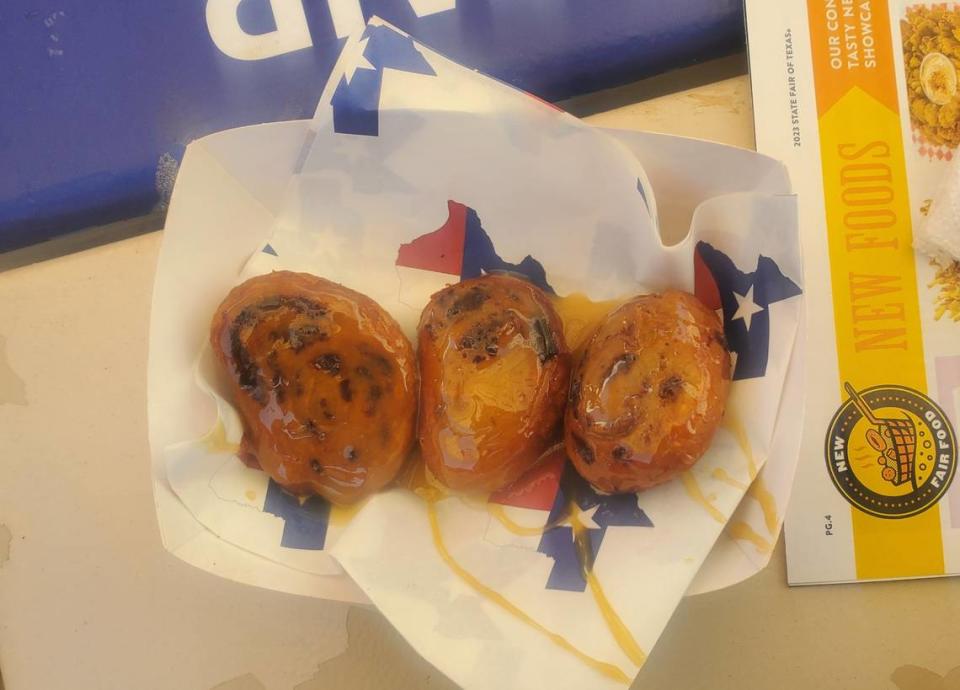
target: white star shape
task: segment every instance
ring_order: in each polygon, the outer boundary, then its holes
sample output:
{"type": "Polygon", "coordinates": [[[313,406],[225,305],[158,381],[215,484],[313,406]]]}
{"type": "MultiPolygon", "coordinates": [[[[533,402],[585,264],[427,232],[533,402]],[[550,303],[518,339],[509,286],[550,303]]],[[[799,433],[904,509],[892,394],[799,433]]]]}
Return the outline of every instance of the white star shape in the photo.
{"type": "MultiPolygon", "coordinates": [[[[600,529],[600,527],[594,520],[594,516],[600,505],[595,505],[585,510],[581,509],[575,502],[571,504],[571,508],[576,510],[579,523],[585,529],[600,529]]],[[[571,537],[574,541],[576,537],[576,532],[571,529],[571,537]]],[[[573,521],[568,518],[568,522],[572,525],[573,521]]]]}
{"type": "Polygon", "coordinates": [[[352,82],[355,72],[359,69],[376,71],[376,69],[364,55],[367,43],[369,39],[364,37],[358,44],[359,55],[355,62],[348,66],[344,74],[347,83],[352,82]]]}
{"type": "Polygon", "coordinates": [[[738,308],[731,320],[743,319],[747,331],[749,331],[753,315],[757,313],[761,312],[765,309],[755,303],[753,297],[753,286],[752,284],[745,295],[741,295],[734,291],[733,294],[738,304],[738,308]]]}

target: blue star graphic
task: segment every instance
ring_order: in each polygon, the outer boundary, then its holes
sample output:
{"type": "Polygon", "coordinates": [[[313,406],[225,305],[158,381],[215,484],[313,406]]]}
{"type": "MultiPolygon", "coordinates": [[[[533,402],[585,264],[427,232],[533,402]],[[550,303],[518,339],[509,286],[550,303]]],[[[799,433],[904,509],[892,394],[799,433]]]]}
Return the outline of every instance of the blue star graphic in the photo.
{"type": "MultiPolygon", "coordinates": [[[[653,527],[653,523],[639,506],[635,494],[609,495],[600,495],[567,464],[555,499],[548,518],[548,525],[569,516],[571,500],[579,507],[582,516],[588,516],[594,525],[587,525],[589,548],[587,567],[591,567],[598,554],[608,527],[653,527]]],[[[568,524],[546,531],[542,536],[537,550],[555,560],[546,585],[547,589],[574,591],[585,591],[586,585],[581,560],[574,541],[572,529],[568,524]]]]}
{"type": "Polygon", "coordinates": [[[346,75],[342,77],[331,99],[335,132],[367,136],[377,136],[379,132],[379,104],[384,68],[427,75],[437,74],[416,47],[411,38],[387,26],[378,25],[366,27],[362,40],[367,41],[363,51],[363,58],[372,69],[366,68],[356,69],[348,80],[346,75]]]}
{"type": "Polygon", "coordinates": [[[285,521],[280,545],[289,548],[311,550],[323,550],[330,516],[330,504],[325,500],[317,496],[310,497],[301,504],[299,499],[286,492],[272,479],[269,482],[264,504],[263,511],[277,516],[285,521]]]}
{"type": "Polygon", "coordinates": [[[528,254],[518,263],[507,262],[497,253],[493,241],[482,226],[479,216],[475,210],[468,207],[466,213],[464,246],[461,273],[461,280],[479,277],[487,273],[498,271],[519,274],[550,294],[556,294],[548,282],[545,270],[542,264],[528,254]]]}
{"type": "Polygon", "coordinates": [[[715,281],[722,305],[725,336],[729,350],[738,354],[732,379],[739,380],[765,376],[769,356],[770,326],[769,305],[801,294],[802,290],[791,280],[784,276],[777,264],[769,257],[759,255],[756,271],[749,273],[742,272],[727,255],[702,240],[696,245],[696,250],[715,281]]]}

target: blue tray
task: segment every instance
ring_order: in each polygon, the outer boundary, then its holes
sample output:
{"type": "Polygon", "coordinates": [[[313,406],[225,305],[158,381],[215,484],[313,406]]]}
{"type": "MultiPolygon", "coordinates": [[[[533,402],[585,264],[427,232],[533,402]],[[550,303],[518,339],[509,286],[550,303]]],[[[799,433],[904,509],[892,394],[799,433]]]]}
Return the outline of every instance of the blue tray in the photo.
{"type": "Polygon", "coordinates": [[[77,229],[143,214],[153,210],[169,188],[176,163],[188,142],[207,133],[240,125],[309,116],[346,35],[367,17],[377,14],[441,53],[551,101],[629,82],[659,72],[741,49],[744,42],[742,0],[361,0],[130,0],[109,3],[86,0],[8,0],[0,5],[0,218],[0,252],[24,246],[77,229]]]}

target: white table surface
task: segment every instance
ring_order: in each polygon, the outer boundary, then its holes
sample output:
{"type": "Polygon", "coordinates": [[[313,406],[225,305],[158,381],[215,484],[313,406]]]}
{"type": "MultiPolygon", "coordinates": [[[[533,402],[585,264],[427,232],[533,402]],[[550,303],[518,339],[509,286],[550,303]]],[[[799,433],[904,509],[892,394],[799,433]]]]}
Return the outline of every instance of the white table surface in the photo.
{"type": "MultiPolygon", "coordinates": [[[[149,474],[145,403],[147,331],[153,273],[162,233],[156,232],[0,274],[0,664],[7,690],[127,689],[308,690],[351,688],[451,688],[451,683],[421,660],[374,610],[265,591],[225,581],[184,564],[163,550],[155,523],[149,474]]],[[[768,569],[737,587],[684,600],[634,685],[638,688],[746,688],[950,690],[960,688],[960,582],[945,580],[791,589],[785,585],[782,543],[768,569]]],[[[747,78],[741,77],[590,116],[595,124],[691,135],[748,147],[754,142],[747,78]]]]}

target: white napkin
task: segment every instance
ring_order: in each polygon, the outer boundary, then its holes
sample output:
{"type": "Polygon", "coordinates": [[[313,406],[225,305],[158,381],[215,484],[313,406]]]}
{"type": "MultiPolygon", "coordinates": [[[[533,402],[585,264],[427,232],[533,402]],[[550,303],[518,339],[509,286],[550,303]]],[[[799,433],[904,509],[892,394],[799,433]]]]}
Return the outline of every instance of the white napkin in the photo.
{"type": "Polygon", "coordinates": [[[925,220],[920,223],[915,234],[914,245],[917,250],[934,258],[947,263],[953,260],[960,260],[960,157],[954,157],[947,169],[934,196],[925,220]]]}

